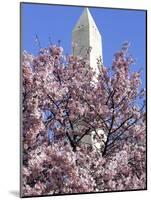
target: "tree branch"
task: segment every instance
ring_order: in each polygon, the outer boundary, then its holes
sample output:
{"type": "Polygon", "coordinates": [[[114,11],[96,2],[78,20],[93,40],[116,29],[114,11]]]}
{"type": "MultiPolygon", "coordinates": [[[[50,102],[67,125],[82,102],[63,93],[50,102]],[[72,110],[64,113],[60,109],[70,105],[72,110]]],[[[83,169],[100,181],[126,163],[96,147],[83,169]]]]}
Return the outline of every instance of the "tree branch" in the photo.
{"type": "Polygon", "coordinates": [[[140,120],[142,116],[141,117],[137,119],[129,125],[116,137],[114,139],[111,143],[106,146],[108,147],[113,144],[114,144],[116,140],[120,139],[120,138],[125,132],[126,131],[131,127],[138,121],[140,120]]]}
{"type": "Polygon", "coordinates": [[[110,135],[117,131],[118,130],[129,120],[133,118],[133,115],[131,115],[131,116],[122,122],[121,125],[111,132],[109,133],[110,135]]]}
{"type": "Polygon", "coordinates": [[[78,143],[91,129],[92,128],[88,128],[82,136],[76,141],[78,143]]]}
{"type": "Polygon", "coordinates": [[[85,100],[85,101],[91,109],[95,112],[99,118],[99,120],[100,118],[107,129],[108,130],[109,129],[105,121],[99,114],[98,112],[97,114],[97,111],[91,106],[87,100],[85,100]]]}

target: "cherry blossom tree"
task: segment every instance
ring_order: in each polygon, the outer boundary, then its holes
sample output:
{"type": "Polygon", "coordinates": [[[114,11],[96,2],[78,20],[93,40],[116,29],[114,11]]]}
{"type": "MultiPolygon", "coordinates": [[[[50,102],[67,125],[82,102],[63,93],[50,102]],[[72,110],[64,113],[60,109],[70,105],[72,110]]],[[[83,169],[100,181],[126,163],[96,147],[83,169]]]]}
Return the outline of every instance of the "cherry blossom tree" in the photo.
{"type": "Polygon", "coordinates": [[[141,86],[141,76],[140,72],[132,72],[134,60],[128,53],[128,43],[124,43],[120,51],[115,54],[111,68],[104,66],[98,58],[98,63],[99,75],[94,72],[86,58],[70,56],[64,56],[62,48],[54,45],[44,49],[41,49],[38,55],[34,56],[24,51],[22,57],[22,109],[23,115],[22,130],[22,196],[33,196],[53,194],[93,192],[121,190],[142,189],[146,188],[146,128],[145,91],[141,86]],[[101,146],[100,150],[89,144],[84,144],[81,142],[84,137],[92,134],[101,146]],[[104,134],[99,134],[102,129],[104,134]]]}

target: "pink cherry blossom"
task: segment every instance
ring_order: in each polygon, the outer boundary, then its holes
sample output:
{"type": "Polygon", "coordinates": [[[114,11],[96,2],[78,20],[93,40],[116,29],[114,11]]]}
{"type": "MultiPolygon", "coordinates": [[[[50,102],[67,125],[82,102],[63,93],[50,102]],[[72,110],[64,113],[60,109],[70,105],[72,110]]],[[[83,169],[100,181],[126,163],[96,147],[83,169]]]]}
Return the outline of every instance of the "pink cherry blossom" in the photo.
{"type": "Polygon", "coordinates": [[[38,55],[34,56],[24,51],[22,57],[22,137],[22,196],[33,196],[72,193],[94,192],[124,190],[146,189],[146,112],[144,100],[145,98],[145,91],[141,86],[141,76],[140,72],[131,72],[130,68],[133,63],[133,58],[128,55],[128,43],[125,43],[121,50],[115,54],[111,68],[105,66],[98,62],[99,72],[98,76],[95,75],[92,67],[86,59],[79,57],[75,57],[71,55],[66,58],[63,54],[63,48],[55,45],[40,50],[38,55]],[[97,145],[83,143],[85,137],[92,139],[97,145]],[[94,84],[94,76],[97,80],[94,84]]]}

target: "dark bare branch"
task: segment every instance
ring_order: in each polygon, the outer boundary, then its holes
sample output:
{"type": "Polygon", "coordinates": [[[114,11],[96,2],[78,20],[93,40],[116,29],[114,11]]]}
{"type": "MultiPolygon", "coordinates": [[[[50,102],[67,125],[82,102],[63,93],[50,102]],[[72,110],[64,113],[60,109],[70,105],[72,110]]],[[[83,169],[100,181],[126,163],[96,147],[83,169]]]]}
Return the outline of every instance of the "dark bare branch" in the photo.
{"type": "Polygon", "coordinates": [[[80,141],[84,136],[88,134],[88,133],[91,129],[92,128],[88,128],[85,132],[77,141],[77,143],[80,142],[80,141]]]}
{"type": "Polygon", "coordinates": [[[133,115],[131,115],[131,116],[123,121],[120,125],[121,126],[119,126],[115,129],[109,133],[110,135],[114,133],[120,129],[126,122],[133,118],[133,115]]]}

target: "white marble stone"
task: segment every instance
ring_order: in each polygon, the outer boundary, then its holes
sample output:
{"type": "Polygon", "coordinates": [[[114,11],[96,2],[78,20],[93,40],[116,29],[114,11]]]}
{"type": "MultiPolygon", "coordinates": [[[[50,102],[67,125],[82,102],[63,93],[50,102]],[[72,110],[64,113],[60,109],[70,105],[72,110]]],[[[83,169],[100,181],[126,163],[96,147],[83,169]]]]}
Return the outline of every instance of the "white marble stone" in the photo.
{"type": "Polygon", "coordinates": [[[81,143],[89,145],[93,147],[93,149],[100,150],[101,150],[105,143],[107,138],[104,131],[102,129],[98,129],[98,130],[90,132],[89,134],[84,136],[81,140],[81,143]]]}
{"type": "Polygon", "coordinates": [[[90,65],[94,70],[96,73],[97,75],[98,71],[97,60],[101,58],[103,64],[102,45],[102,40],[101,35],[90,13],[88,8],[84,8],[84,10],[78,21],[75,26],[72,33],[72,39],[73,51],[73,55],[78,56],[80,56],[89,60],[90,65]],[[90,53],[87,53],[90,48],[92,48],[91,49],[90,53]]]}
{"type": "MultiPolygon", "coordinates": [[[[72,35],[72,46],[73,52],[72,52],[74,56],[79,56],[88,60],[90,65],[96,73],[96,75],[94,78],[94,84],[99,70],[98,69],[97,62],[99,58],[103,64],[102,45],[102,40],[101,35],[90,12],[88,8],[84,8],[83,12],[80,17],[73,30],[72,35]]],[[[86,135],[81,139],[81,143],[91,145],[92,147],[97,149],[101,149],[104,144],[105,139],[106,141],[106,136],[103,130],[99,129],[98,131],[97,129],[97,134],[93,131],[87,135],[86,135]],[[99,136],[100,138],[97,137],[99,136]]],[[[75,128],[79,128],[79,125],[78,127],[75,128]]]]}

